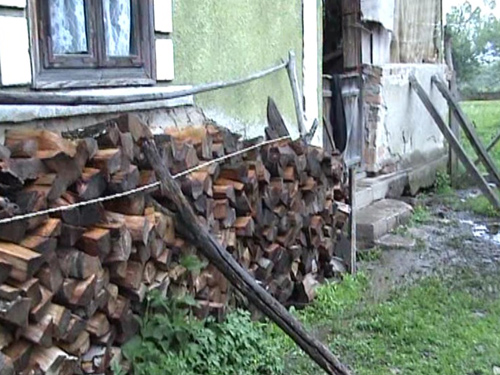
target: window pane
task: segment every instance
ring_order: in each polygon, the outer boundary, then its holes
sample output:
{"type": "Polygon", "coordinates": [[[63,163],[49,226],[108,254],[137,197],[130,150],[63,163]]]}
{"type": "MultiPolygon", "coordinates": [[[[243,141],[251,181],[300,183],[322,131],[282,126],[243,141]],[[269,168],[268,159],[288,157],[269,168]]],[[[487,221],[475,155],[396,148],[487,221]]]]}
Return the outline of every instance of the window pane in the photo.
{"type": "Polygon", "coordinates": [[[104,14],[104,19],[106,34],[106,50],[108,56],[127,56],[131,55],[131,40],[133,36],[132,33],[131,0],[103,0],[104,14]]]}
{"type": "Polygon", "coordinates": [[[50,29],[53,52],[55,54],[86,54],[88,50],[87,39],[84,0],[49,0],[50,22],[51,20],[50,29]]]}

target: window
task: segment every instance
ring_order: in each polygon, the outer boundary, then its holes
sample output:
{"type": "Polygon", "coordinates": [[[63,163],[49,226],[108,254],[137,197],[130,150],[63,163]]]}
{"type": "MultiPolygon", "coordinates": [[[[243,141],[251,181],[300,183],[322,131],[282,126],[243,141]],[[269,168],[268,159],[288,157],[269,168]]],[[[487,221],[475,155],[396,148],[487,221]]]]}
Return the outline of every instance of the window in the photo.
{"type": "Polygon", "coordinates": [[[32,46],[35,71],[34,88],[45,89],[80,87],[143,85],[154,83],[154,52],[153,9],[152,0],[32,0],[35,13],[32,24],[32,46]]]}

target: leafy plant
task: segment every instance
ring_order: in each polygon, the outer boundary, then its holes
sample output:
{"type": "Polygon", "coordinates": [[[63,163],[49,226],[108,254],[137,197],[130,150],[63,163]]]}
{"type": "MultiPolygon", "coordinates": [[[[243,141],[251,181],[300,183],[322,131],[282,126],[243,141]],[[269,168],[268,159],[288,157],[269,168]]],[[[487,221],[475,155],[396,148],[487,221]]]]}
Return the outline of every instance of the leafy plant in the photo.
{"type": "Polygon", "coordinates": [[[452,192],[451,181],[449,174],[444,172],[438,172],[436,175],[435,189],[437,193],[442,195],[451,193],[452,192]]]}
{"type": "Polygon", "coordinates": [[[431,215],[428,209],[423,205],[419,204],[414,207],[414,211],[411,220],[410,224],[416,225],[423,224],[431,220],[431,215]]]}
{"type": "Polygon", "coordinates": [[[382,256],[382,249],[378,247],[374,247],[374,248],[363,250],[359,250],[356,252],[357,258],[358,261],[362,261],[371,262],[379,260],[382,256]]]}
{"type": "Polygon", "coordinates": [[[151,293],[147,299],[146,313],[140,322],[140,333],[124,346],[124,355],[131,361],[135,375],[180,374],[192,375],[199,374],[209,375],[230,374],[253,375],[259,374],[276,375],[284,372],[278,342],[268,335],[266,326],[260,323],[252,322],[249,313],[239,310],[229,313],[225,322],[219,323],[212,319],[201,321],[194,318],[187,307],[195,305],[193,298],[172,299],[166,300],[157,293],[151,293]]]}

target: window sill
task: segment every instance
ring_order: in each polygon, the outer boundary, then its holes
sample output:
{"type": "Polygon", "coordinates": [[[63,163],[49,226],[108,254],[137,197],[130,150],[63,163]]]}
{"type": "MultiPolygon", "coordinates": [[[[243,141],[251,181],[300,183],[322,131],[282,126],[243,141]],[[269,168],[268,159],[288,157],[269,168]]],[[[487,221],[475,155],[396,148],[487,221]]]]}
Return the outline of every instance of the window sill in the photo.
{"type": "MultiPolygon", "coordinates": [[[[53,105],[0,105],[0,123],[19,123],[45,119],[71,117],[78,116],[115,113],[176,107],[180,106],[193,105],[194,100],[192,95],[174,99],[136,103],[109,105],[87,105],[75,106],[53,105]]],[[[83,96],[87,95],[108,97],[152,93],[165,93],[189,88],[191,86],[176,86],[160,87],[151,87],[117,88],[105,89],[75,90],[64,92],[58,91],[58,93],[70,96],[83,96]]]]}

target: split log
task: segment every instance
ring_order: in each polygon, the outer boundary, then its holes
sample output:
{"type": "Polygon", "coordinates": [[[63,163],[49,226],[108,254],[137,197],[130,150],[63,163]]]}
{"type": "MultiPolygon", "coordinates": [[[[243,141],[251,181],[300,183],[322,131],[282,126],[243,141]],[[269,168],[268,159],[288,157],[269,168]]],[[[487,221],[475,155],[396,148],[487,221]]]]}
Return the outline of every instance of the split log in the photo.
{"type": "Polygon", "coordinates": [[[24,282],[20,282],[13,280],[8,281],[8,284],[17,289],[22,296],[31,300],[31,308],[39,304],[42,299],[42,294],[41,292],[39,280],[35,278],[33,278],[24,282]]]}
{"type": "Polygon", "coordinates": [[[91,343],[90,340],[90,334],[86,331],[82,331],[74,341],[70,343],[64,343],[62,342],[57,345],[66,352],[75,356],[80,357],[84,355],[90,348],[91,343]]]}
{"type": "Polygon", "coordinates": [[[29,311],[31,303],[31,299],[19,297],[12,301],[0,300],[0,320],[19,327],[25,327],[28,323],[29,311]]]}
{"type": "Polygon", "coordinates": [[[136,165],[132,165],[125,171],[121,171],[112,175],[111,179],[108,186],[109,191],[113,193],[120,193],[134,189],[139,185],[140,179],[140,174],[138,169],[136,165]]]}
{"type": "Polygon", "coordinates": [[[93,275],[97,274],[101,268],[101,264],[98,258],[70,248],[60,248],[57,253],[62,272],[65,277],[70,277],[80,279],[86,279],[93,275]]]}
{"type": "Polygon", "coordinates": [[[86,321],[79,317],[79,316],[72,314],[68,328],[65,333],[61,340],[66,343],[71,343],[75,341],[81,333],[81,332],[85,330],[86,326],[86,321]]]}
{"type": "Polygon", "coordinates": [[[28,367],[29,361],[34,348],[34,346],[25,340],[21,339],[14,342],[3,350],[3,353],[12,361],[16,374],[21,372],[28,367]]]}
{"type": "Polygon", "coordinates": [[[31,324],[21,330],[21,336],[31,343],[47,348],[52,347],[53,328],[53,324],[51,316],[45,316],[40,322],[31,324]]]}
{"type": "Polygon", "coordinates": [[[11,359],[7,356],[1,352],[0,353],[0,375],[14,375],[15,373],[14,365],[11,359]]]}
{"type": "Polygon", "coordinates": [[[2,284],[4,285],[0,285],[0,299],[2,299],[8,301],[12,301],[16,300],[20,295],[21,297],[21,291],[17,288],[14,287],[7,284],[2,284]]]}
{"type": "Polygon", "coordinates": [[[52,320],[53,324],[53,334],[55,339],[61,339],[65,334],[69,326],[71,319],[71,313],[68,309],[63,306],[52,303],[51,302],[47,308],[46,314],[52,320]]]}
{"type": "Polygon", "coordinates": [[[20,281],[25,281],[32,277],[45,261],[43,256],[28,249],[14,244],[4,242],[0,242],[0,259],[11,264],[12,268],[9,275],[14,279],[20,281]]]}
{"type": "Polygon", "coordinates": [[[42,373],[47,374],[51,373],[64,375],[73,373],[76,368],[76,358],[70,356],[59,348],[55,347],[46,348],[39,347],[35,348],[31,357],[31,361],[37,365],[41,369],[42,373]]]}
{"type": "Polygon", "coordinates": [[[75,190],[79,197],[83,200],[89,200],[97,198],[101,196],[105,192],[107,185],[106,179],[104,174],[101,170],[93,168],[85,168],[82,173],[80,179],[76,182],[75,186],[75,190]]]}
{"type": "Polygon", "coordinates": [[[36,274],[36,278],[41,282],[39,283],[53,293],[56,293],[61,287],[63,283],[63,277],[61,269],[58,260],[54,258],[54,259],[48,261],[48,263],[42,266],[36,274]]]}
{"type": "Polygon", "coordinates": [[[106,221],[109,223],[117,223],[124,224],[129,231],[132,237],[132,240],[143,243],[145,246],[148,242],[149,236],[154,226],[154,221],[151,221],[150,218],[142,216],[123,215],[108,211],[106,214],[106,221]]]}
{"type": "Polygon", "coordinates": [[[10,273],[11,273],[12,267],[13,266],[9,263],[0,259],[0,284],[2,284],[8,278],[10,273]]]}
{"type": "Polygon", "coordinates": [[[29,315],[31,320],[35,322],[40,322],[46,314],[51,302],[51,300],[54,294],[43,286],[40,287],[41,297],[40,302],[30,310],[29,315]]]}
{"type": "Polygon", "coordinates": [[[111,250],[111,237],[109,229],[99,228],[91,228],[84,233],[77,243],[76,247],[84,252],[89,255],[94,257],[98,257],[102,260],[104,260],[111,250]]]}
{"type": "Polygon", "coordinates": [[[277,301],[260,286],[255,281],[236,261],[231,255],[224,250],[207,230],[198,224],[197,218],[182,192],[172,179],[169,172],[162,162],[154,143],[145,140],[143,150],[150,164],[155,170],[162,184],[162,192],[174,203],[178,210],[179,225],[184,227],[185,235],[198,247],[205,257],[211,261],[230,281],[242,293],[256,306],[277,324],[319,365],[331,375],[343,375],[351,373],[324,345],[307,333],[298,321],[277,301]]]}
{"type": "Polygon", "coordinates": [[[302,281],[296,284],[294,294],[295,292],[295,300],[300,303],[305,303],[303,304],[310,303],[314,299],[315,295],[315,290],[318,285],[317,281],[312,274],[308,274],[302,281]]]}
{"type": "Polygon", "coordinates": [[[102,337],[110,331],[111,327],[107,318],[105,314],[101,313],[97,313],[88,321],[86,329],[92,336],[97,337],[102,337]]]}
{"type": "Polygon", "coordinates": [[[143,193],[138,193],[133,195],[109,201],[104,203],[105,208],[109,211],[120,213],[126,215],[138,216],[143,215],[145,209],[146,203],[146,199],[143,193]]]}
{"type": "Polygon", "coordinates": [[[57,239],[53,238],[36,236],[27,236],[20,242],[20,246],[34,251],[40,254],[42,254],[47,261],[55,256],[55,250],[57,246],[57,239]]]}
{"type": "Polygon", "coordinates": [[[54,218],[49,218],[41,225],[29,233],[34,236],[45,237],[59,237],[61,234],[61,223],[60,219],[54,218]]]}

